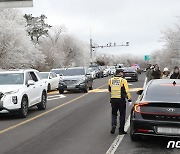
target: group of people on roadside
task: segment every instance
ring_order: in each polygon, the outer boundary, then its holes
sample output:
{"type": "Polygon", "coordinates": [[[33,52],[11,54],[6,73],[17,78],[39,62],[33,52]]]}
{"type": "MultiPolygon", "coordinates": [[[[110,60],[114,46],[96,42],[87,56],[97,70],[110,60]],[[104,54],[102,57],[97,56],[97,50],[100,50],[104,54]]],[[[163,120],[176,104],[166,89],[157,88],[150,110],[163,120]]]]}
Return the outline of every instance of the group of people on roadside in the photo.
{"type": "Polygon", "coordinates": [[[171,75],[171,71],[167,68],[164,68],[162,72],[157,64],[154,65],[148,64],[146,69],[146,73],[147,81],[148,83],[150,80],[157,79],[180,79],[180,68],[178,66],[174,67],[174,69],[171,75]]]}

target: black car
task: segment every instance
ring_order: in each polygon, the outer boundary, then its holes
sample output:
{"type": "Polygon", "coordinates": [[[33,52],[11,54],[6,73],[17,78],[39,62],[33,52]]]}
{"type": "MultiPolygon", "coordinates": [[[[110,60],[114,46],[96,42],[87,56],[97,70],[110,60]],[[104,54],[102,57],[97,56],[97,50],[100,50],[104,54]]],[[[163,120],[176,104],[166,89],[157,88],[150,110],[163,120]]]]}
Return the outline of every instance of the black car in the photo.
{"type": "Polygon", "coordinates": [[[82,91],[86,93],[89,91],[87,90],[92,90],[93,88],[93,78],[92,78],[90,73],[86,67],[76,67],[72,68],[68,68],[64,73],[64,74],[59,82],[59,87],[58,87],[60,95],[61,94],[63,94],[65,90],[70,91],[82,91]]]}
{"type": "Polygon", "coordinates": [[[135,141],[140,139],[142,135],[156,136],[173,137],[180,137],[180,80],[168,79],[161,79],[157,80],[153,80],[149,82],[144,91],[142,90],[141,90],[137,92],[140,96],[137,101],[134,105],[131,112],[130,129],[130,136],[132,141],[135,141]]]}
{"type": "Polygon", "coordinates": [[[124,70],[124,78],[129,81],[138,81],[138,74],[136,70],[134,69],[136,68],[130,67],[127,67],[123,68],[116,68],[119,69],[124,70]]]}

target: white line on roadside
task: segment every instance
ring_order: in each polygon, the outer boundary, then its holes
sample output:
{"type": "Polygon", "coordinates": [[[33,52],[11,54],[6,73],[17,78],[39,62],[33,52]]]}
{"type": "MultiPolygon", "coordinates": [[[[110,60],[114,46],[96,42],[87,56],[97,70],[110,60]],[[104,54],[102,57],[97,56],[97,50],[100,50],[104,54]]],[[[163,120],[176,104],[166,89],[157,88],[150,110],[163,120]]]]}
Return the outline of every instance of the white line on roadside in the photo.
{"type": "Polygon", "coordinates": [[[146,77],[144,82],[143,89],[145,89],[147,82],[147,77],[146,77]]]}
{"type": "MultiPolygon", "coordinates": [[[[122,141],[125,135],[118,135],[114,141],[111,145],[107,152],[105,153],[108,154],[114,154],[118,147],[122,141]]],[[[130,116],[129,116],[125,124],[125,131],[128,131],[130,124],[130,116]]]]}
{"type": "MultiPolygon", "coordinates": [[[[105,153],[108,154],[114,154],[122,141],[125,135],[118,135],[114,141],[111,145],[107,152],[105,153]]],[[[130,114],[125,124],[125,128],[124,128],[126,132],[129,128],[130,126],[130,114]]],[[[144,82],[143,89],[146,87],[147,81],[147,77],[146,77],[144,82]]]]}

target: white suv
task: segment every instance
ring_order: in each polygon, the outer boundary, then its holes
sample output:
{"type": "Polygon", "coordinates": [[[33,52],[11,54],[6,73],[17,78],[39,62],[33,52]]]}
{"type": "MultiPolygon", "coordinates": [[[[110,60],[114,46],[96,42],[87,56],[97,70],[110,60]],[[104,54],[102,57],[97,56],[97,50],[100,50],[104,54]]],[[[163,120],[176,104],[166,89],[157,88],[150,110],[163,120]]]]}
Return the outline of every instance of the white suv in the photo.
{"type": "Polygon", "coordinates": [[[39,110],[44,110],[46,109],[47,99],[47,87],[44,81],[42,80],[40,75],[38,71],[33,69],[28,69],[30,70],[18,70],[4,71],[0,72],[0,113],[9,113],[14,112],[19,113],[19,115],[23,118],[27,117],[28,110],[30,107],[37,106],[39,110]]]}

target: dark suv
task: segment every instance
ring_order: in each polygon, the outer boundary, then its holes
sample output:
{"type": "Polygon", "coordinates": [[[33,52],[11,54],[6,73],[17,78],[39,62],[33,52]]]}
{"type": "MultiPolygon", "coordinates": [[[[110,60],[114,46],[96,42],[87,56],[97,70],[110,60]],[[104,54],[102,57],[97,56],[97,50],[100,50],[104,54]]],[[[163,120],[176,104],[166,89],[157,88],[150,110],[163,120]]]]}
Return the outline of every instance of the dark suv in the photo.
{"type": "Polygon", "coordinates": [[[62,77],[62,80],[59,81],[59,87],[58,87],[60,95],[61,94],[63,94],[65,90],[70,91],[75,91],[79,90],[84,92],[86,93],[89,91],[87,90],[92,90],[93,88],[93,80],[90,74],[90,73],[86,67],[75,67],[73,68],[69,68],[67,69],[62,77]]]}

